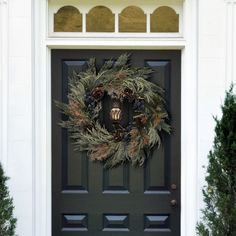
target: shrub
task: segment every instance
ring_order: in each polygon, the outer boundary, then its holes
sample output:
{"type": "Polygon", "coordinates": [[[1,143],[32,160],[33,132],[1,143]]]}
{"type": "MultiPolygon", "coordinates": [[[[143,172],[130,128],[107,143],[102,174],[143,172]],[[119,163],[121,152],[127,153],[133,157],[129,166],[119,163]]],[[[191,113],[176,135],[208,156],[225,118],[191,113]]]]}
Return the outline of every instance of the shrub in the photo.
{"type": "Polygon", "coordinates": [[[13,199],[10,197],[8,188],[6,184],[6,182],[8,179],[5,175],[2,167],[0,163],[0,236],[14,236],[15,234],[16,222],[16,218],[14,218],[13,213],[14,208],[13,203],[13,199]]]}
{"type": "Polygon", "coordinates": [[[236,236],[236,97],[233,93],[233,85],[231,88],[226,94],[224,105],[221,107],[222,111],[222,118],[220,119],[215,118],[216,123],[214,145],[208,156],[209,163],[207,169],[207,174],[205,179],[207,183],[203,190],[203,196],[206,207],[202,210],[203,216],[200,223],[197,226],[197,231],[200,236],[236,236]]]}

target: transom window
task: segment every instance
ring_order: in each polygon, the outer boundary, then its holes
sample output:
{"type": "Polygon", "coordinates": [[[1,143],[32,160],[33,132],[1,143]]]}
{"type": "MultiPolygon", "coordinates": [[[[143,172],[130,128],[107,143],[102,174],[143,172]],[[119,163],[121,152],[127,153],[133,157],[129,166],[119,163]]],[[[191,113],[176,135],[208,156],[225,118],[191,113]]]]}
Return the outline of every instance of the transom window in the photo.
{"type": "Polygon", "coordinates": [[[49,37],[78,37],[96,33],[103,33],[104,35],[119,34],[121,37],[125,33],[134,34],[132,33],[144,34],[148,33],[158,35],[168,34],[169,36],[173,35],[175,37],[182,36],[182,1],[180,0],[175,1],[171,0],[162,0],[156,1],[152,0],[140,1],[142,0],[134,1],[122,1],[103,1],[71,0],[67,1],[57,0],[49,0],[49,37]]]}

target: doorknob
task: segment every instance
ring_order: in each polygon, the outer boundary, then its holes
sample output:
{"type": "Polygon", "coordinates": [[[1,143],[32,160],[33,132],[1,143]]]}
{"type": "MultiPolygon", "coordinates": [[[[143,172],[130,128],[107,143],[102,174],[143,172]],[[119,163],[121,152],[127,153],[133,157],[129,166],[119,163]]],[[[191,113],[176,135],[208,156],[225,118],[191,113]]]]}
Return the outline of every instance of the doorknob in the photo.
{"type": "Polygon", "coordinates": [[[170,202],[171,206],[173,206],[173,207],[177,205],[177,201],[174,199],[173,198],[170,202]]]}
{"type": "Polygon", "coordinates": [[[177,189],[177,185],[175,184],[171,184],[171,188],[172,190],[176,190],[177,189]]]}

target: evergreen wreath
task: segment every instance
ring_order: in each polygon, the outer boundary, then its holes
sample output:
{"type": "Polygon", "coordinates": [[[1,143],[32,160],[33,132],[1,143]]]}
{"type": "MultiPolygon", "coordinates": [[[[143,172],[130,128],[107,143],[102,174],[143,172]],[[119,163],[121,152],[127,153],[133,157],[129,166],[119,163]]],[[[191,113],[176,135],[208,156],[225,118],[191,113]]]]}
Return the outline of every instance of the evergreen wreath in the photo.
{"type": "Polygon", "coordinates": [[[67,128],[70,133],[75,145],[75,149],[81,151],[86,151],[91,160],[103,162],[106,168],[111,168],[123,163],[130,162],[136,166],[142,166],[150,154],[151,149],[155,146],[160,147],[161,141],[160,134],[161,130],[170,133],[170,127],[167,123],[168,115],[164,108],[163,89],[151,82],[147,80],[153,70],[147,67],[139,68],[131,68],[128,62],[130,56],[124,53],[116,61],[112,60],[106,61],[99,71],[96,70],[96,63],[95,58],[91,58],[88,62],[87,70],[83,72],[73,74],[69,81],[69,86],[68,103],[55,102],[64,114],[69,118],[59,123],[63,128],[67,128]],[[110,98],[121,103],[125,101],[132,105],[133,113],[133,118],[131,122],[123,128],[121,124],[114,124],[114,129],[110,132],[99,120],[99,115],[102,109],[102,101],[105,96],[110,96],[110,98]]]}

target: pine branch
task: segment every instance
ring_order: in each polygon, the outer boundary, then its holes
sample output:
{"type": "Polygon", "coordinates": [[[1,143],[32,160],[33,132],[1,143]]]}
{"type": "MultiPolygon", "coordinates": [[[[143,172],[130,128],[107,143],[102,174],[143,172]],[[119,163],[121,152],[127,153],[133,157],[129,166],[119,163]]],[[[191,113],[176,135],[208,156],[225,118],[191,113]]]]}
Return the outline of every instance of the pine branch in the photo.
{"type": "Polygon", "coordinates": [[[122,68],[126,68],[130,65],[128,65],[129,54],[121,54],[123,55],[119,56],[119,58],[115,61],[114,66],[115,69],[120,70],[122,68]]]}
{"type": "Polygon", "coordinates": [[[121,164],[123,164],[127,161],[128,157],[128,155],[125,143],[121,141],[122,142],[118,142],[114,145],[114,149],[113,156],[107,160],[104,166],[106,168],[112,168],[116,167],[121,164]]]}
{"type": "Polygon", "coordinates": [[[158,133],[155,128],[151,127],[150,128],[148,134],[148,135],[150,138],[150,139],[149,143],[151,148],[155,146],[157,144],[159,149],[161,142],[161,141],[160,137],[158,133]]]}

